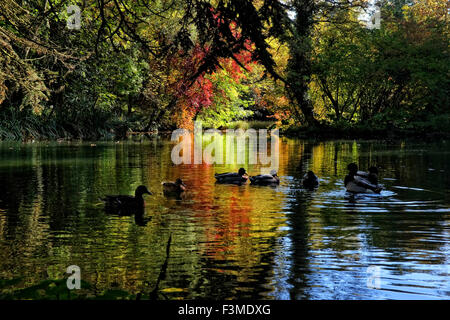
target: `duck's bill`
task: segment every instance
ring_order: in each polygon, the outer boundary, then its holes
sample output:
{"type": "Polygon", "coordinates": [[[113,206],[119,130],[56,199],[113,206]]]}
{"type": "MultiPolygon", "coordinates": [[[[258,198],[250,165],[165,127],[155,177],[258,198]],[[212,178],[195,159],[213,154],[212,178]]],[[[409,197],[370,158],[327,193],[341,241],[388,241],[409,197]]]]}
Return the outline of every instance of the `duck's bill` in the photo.
{"type": "Polygon", "coordinates": [[[149,195],[153,195],[153,193],[149,191],[145,192],[149,195]]]}

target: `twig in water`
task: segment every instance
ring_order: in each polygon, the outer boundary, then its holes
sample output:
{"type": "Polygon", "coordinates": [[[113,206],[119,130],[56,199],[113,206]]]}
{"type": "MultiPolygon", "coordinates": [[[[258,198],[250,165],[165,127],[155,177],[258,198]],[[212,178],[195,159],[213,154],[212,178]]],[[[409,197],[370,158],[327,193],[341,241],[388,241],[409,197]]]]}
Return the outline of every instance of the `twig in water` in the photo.
{"type": "MultiPolygon", "coordinates": [[[[166,248],[166,257],[165,261],[162,266],[154,289],[150,292],[149,297],[151,299],[157,299],[158,297],[158,293],[160,281],[165,279],[166,275],[166,269],[167,271],[169,257],[171,241],[172,235],[170,234],[166,248]]],[[[167,299],[167,295],[166,297],[162,292],[161,294],[167,299]]]]}

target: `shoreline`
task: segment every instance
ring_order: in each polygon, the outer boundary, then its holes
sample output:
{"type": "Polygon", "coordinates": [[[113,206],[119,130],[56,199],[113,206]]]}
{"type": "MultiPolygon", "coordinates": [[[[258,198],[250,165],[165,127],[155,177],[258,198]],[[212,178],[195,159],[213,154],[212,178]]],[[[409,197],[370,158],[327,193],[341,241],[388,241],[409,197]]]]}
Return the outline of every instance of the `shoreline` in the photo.
{"type": "Polygon", "coordinates": [[[333,140],[340,139],[384,140],[405,140],[403,139],[423,140],[427,141],[432,140],[445,140],[450,138],[450,132],[434,131],[425,132],[420,130],[392,129],[388,130],[374,129],[361,129],[357,128],[345,129],[339,129],[328,127],[323,128],[289,128],[281,133],[283,136],[291,138],[308,139],[333,140]]]}
{"type": "MultiPolygon", "coordinates": [[[[308,127],[292,127],[288,128],[278,128],[280,131],[280,137],[309,140],[319,140],[323,141],[334,140],[384,140],[388,141],[401,140],[412,140],[433,141],[450,139],[450,131],[446,132],[440,131],[430,131],[397,129],[383,130],[379,129],[355,128],[339,129],[331,127],[314,128],[308,127]]],[[[84,138],[68,137],[62,137],[53,139],[43,138],[32,138],[19,140],[11,139],[0,139],[0,142],[21,142],[25,143],[36,142],[54,142],[77,141],[81,142],[104,141],[124,141],[131,140],[136,137],[151,137],[158,136],[167,137],[171,135],[173,131],[169,130],[156,131],[142,132],[137,131],[133,132],[127,132],[125,136],[119,137],[116,135],[97,137],[84,138]]],[[[219,129],[222,133],[226,134],[226,129],[219,129]]]]}

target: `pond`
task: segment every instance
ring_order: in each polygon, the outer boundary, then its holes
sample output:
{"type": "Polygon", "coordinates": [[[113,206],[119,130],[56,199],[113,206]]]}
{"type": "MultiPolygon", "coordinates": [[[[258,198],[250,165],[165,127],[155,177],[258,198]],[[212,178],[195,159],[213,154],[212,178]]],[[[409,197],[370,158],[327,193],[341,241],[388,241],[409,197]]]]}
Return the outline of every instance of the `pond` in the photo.
{"type": "MultiPolygon", "coordinates": [[[[183,164],[173,165],[171,152],[175,144],[169,138],[155,137],[136,141],[80,143],[73,142],[0,143],[0,279],[23,278],[28,286],[50,278],[63,278],[67,267],[74,264],[80,267],[82,279],[91,283],[97,292],[116,287],[134,293],[155,284],[166,257],[166,245],[171,234],[171,244],[166,277],[158,286],[168,299],[447,299],[450,295],[449,255],[450,247],[450,142],[368,141],[335,141],[319,142],[279,138],[279,166],[280,186],[274,187],[215,185],[214,173],[238,170],[240,165],[183,164]],[[375,164],[380,168],[380,180],[385,189],[379,194],[351,196],[344,191],[343,179],[349,162],[356,162],[363,170],[375,164]],[[142,183],[154,193],[146,198],[144,217],[112,215],[106,212],[100,198],[107,194],[131,194],[142,183]],[[164,197],[161,182],[182,177],[189,190],[181,199],[164,197]],[[306,170],[313,170],[320,179],[320,187],[314,191],[303,190],[301,180],[306,170]]],[[[259,174],[260,164],[246,166],[247,172],[259,174]]]]}

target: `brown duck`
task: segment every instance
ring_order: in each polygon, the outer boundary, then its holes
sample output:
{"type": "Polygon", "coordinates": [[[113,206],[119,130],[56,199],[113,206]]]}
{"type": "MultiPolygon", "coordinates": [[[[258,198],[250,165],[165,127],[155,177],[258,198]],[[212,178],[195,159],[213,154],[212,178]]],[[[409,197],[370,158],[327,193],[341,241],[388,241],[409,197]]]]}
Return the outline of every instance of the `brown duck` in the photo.
{"type": "Polygon", "coordinates": [[[185,191],[186,190],[186,186],[180,177],[174,182],[170,181],[164,182],[162,184],[164,193],[181,193],[185,191]]]}

